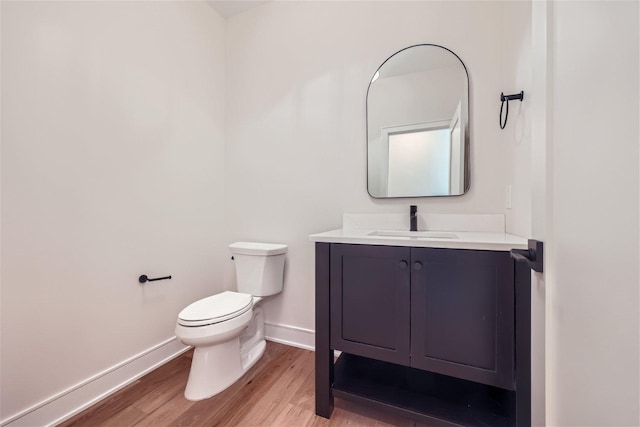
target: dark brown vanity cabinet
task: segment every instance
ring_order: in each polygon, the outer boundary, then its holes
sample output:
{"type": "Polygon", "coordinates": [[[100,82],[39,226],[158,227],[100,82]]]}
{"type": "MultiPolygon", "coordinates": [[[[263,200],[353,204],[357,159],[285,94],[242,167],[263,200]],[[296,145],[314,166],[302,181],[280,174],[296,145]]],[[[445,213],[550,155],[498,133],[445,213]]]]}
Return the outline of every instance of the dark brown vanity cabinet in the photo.
{"type": "Polygon", "coordinates": [[[337,350],[509,389],[513,388],[514,345],[514,319],[513,264],[507,252],[337,244],[333,244],[331,250],[331,347],[337,350]]]}
{"type": "MultiPolygon", "coordinates": [[[[495,251],[326,243],[317,243],[316,248],[316,394],[317,414],[326,417],[330,415],[334,395],[393,411],[429,423],[434,422],[452,425],[527,425],[528,392],[522,392],[517,400],[516,349],[516,305],[522,305],[522,319],[528,316],[527,296],[515,293],[515,265],[506,251],[495,251]],[[333,350],[339,350],[343,353],[334,364],[333,350]]],[[[520,376],[528,375],[527,363],[521,363],[520,376]]],[[[528,334],[521,342],[522,353],[527,352],[528,334]]],[[[523,321],[519,328],[525,332],[528,324],[523,321]]],[[[528,380],[520,380],[520,387],[528,386],[528,380]]]]}
{"type": "Polygon", "coordinates": [[[508,252],[422,248],[412,248],[411,303],[411,366],[455,377],[513,390],[514,353],[514,268],[508,252]]]}

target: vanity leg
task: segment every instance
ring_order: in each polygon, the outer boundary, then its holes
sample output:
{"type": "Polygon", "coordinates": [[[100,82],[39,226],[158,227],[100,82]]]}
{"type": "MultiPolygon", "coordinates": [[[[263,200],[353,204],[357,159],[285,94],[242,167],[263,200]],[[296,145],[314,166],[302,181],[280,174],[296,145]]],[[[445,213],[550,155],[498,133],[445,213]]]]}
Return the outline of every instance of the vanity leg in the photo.
{"type": "Polygon", "coordinates": [[[329,418],[333,409],[333,397],[331,389],[333,378],[333,351],[330,347],[330,288],[329,275],[330,243],[316,243],[316,301],[315,312],[316,320],[315,331],[315,389],[316,415],[329,418]]]}
{"type": "Polygon", "coordinates": [[[526,264],[519,262],[515,262],[515,312],[516,320],[515,324],[516,342],[516,383],[515,414],[515,425],[518,427],[531,427],[531,270],[526,264]]]}
{"type": "Polygon", "coordinates": [[[331,380],[333,368],[333,364],[326,363],[333,351],[319,353],[316,349],[316,383],[315,387],[316,407],[316,415],[326,418],[330,418],[333,408],[333,396],[331,390],[331,380]],[[323,357],[324,353],[327,357],[323,357]]]}

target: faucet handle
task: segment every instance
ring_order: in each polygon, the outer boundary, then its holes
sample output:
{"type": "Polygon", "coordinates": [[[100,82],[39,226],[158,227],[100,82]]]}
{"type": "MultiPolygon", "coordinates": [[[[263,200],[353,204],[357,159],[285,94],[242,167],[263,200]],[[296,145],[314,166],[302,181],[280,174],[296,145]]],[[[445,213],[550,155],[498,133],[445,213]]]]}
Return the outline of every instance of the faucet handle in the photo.
{"type": "Polygon", "coordinates": [[[418,226],[417,225],[418,220],[417,213],[417,206],[415,205],[410,205],[410,231],[417,231],[418,226]]]}

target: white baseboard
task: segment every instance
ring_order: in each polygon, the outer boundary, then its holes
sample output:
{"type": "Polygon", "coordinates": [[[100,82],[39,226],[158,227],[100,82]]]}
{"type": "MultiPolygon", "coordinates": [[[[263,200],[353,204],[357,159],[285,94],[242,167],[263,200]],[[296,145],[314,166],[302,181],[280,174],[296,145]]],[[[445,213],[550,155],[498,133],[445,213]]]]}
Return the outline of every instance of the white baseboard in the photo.
{"type": "Polygon", "coordinates": [[[0,426],[50,426],[58,424],[78,413],[139,378],[183,353],[190,348],[173,337],[79,383],[43,401],[0,422],[0,426]]]}
{"type": "Polygon", "coordinates": [[[270,341],[276,342],[308,350],[315,351],[315,331],[309,329],[288,325],[265,322],[265,338],[270,341]]]}

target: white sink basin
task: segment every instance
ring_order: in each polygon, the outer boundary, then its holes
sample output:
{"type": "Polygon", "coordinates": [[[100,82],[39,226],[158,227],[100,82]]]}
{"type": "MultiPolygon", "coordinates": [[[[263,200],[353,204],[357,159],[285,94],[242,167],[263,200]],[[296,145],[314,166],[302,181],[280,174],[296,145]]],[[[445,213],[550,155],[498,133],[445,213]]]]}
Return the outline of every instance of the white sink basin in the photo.
{"type": "Polygon", "coordinates": [[[422,239],[458,239],[459,237],[454,233],[447,232],[429,231],[414,231],[392,230],[377,230],[367,234],[370,236],[397,237],[424,238],[422,239]]]}

